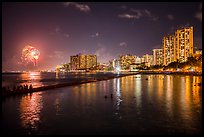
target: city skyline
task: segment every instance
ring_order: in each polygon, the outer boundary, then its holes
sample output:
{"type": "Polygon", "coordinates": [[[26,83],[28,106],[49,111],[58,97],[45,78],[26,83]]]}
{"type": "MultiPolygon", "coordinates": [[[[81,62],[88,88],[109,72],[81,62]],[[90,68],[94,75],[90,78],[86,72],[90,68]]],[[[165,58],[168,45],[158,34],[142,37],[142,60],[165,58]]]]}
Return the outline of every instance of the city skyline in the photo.
{"type": "Polygon", "coordinates": [[[122,2],[114,3],[89,3],[91,2],[81,3],[62,2],[60,3],[3,3],[2,8],[2,40],[2,54],[3,52],[2,65],[3,71],[16,70],[28,70],[51,69],[55,68],[59,63],[70,62],[70,56],[80,53],[97,55],[97,60],[102,63],[117,58],[122,54],[131,54],[139,56],[147,54],[152,54],[152,50],[158,48],[162,48],[162,38],[168,34],[171,34],[180,27],[189,26],[193,26],[194,30],[194,47],[202,48],[202,3],[197,2],[173,3],[126,3],[122,2]],[[39,49],[40,53],[38,67],[34,67],[32,63],[28,64],[22,64],[21,59],[21,50],[29,44],[39,49]]]}

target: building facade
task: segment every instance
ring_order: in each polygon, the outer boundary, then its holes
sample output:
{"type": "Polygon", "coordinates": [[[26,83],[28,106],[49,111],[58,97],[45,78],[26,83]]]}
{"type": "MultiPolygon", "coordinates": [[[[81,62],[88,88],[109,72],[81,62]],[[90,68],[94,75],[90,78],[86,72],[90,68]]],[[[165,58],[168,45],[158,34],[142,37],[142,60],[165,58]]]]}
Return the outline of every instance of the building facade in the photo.
{"type": "Polygon", "coordinates": [[[144,55],[143,55],[141,59],[141,63],[144,63],[146,65],[144,66],[150,67],[152,64],[153,60],[153,56],[148,54],[144,55]]]}
{"type": "Polygon", "coordinates": [[[164,36],[162,40],[163,50],[163,63],[166,67],[169,63],[177,61],[181,63],[187,61],[187,58],[193,56],[193,27],[184,27],[184,28],[176,30],[174,34],[175,35],[169,35],[165,37],[164,36]]]}
{"type": "Polygon", "coordinates": [[[79,62],[80,64],[79,59],[79,55],[75,55],[77,56],[70,56],[70,61],[71,69],[75,70],[78,69],[79,69],[79,62]]]}
{"type": "Polygon", "coordinates": [[[175,38],[174,42],[176,50],[175,49],[176,53],[176,60],[178,60],[180,62],[186,62],[188,57],[194,56],[193,55],[193,46],[194,48],[193,43],[193,27],[184,27],[186,28],[178,29],[175,33],[175,38]]]}
{"type": "Polygon", "coordinates": [[[86,55],[86,57],[85,61],[86,59],[85,63],[86,61],[85,66],[87,68],[91,68],[97,66],[97,56],[95,55],[86,55]]]}
{"type": "Polygon", "coordinates": [[[163,49],[153,49],[153,65],[163,65],[163,49]]]}
{"type": "Polygon", "coordinates": [[[79,55],[71,56],[70,55],[70,59],[71,69],[75,70],[82,69],[87,69],[92,68],[96,66],[97,66],[97,57],[96,55],[92,55],[78,54],[79,55]]]}
{"type": "Polygon", "coordinates": [[[169,35],[165,37],[164,36],[162,40],[163,50],[163,65],[165,65],[165,66],[172,62],[176,61],[176,50],[174,42],[174,35],[169,35]]]}
{"type": "Polygon", "coordinates": [[[120,65],[121,69],[126,70],[130,68],[130,64],[137,62],[136,61],[136,56],[134,55],[121,55],[119,58],[120,65]]]}

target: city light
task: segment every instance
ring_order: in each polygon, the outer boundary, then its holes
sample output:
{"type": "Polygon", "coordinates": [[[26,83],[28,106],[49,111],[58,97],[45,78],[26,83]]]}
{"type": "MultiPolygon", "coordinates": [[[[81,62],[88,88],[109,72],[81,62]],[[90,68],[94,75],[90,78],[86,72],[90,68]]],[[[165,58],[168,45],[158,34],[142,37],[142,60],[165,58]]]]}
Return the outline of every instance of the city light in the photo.
{"type": "Polygon", "coordinates": [[[117,66],[115,69],[117,74],[119,74],[121,70],[120,67],[121,66],[117,66]]]}
{"type": "Polygon", "coordinates": [[[28,2],[21,3],[3,2],[2,7],[2,88],[1,93],[2,98],[1,127],[2,134],[9,135],[44,135],[48,134],[79,135],[87,134],[110,135],[118,134],[125,135],[149,135],[154,134],[173,135],[177,134],[196,135],[203,133],[202,118],[202,50],[202,2],[181,3],[167,2],[156,2],[152,3],[142,2],[120,2],[114,3],[80,2],[42,3],[28,2]]]}

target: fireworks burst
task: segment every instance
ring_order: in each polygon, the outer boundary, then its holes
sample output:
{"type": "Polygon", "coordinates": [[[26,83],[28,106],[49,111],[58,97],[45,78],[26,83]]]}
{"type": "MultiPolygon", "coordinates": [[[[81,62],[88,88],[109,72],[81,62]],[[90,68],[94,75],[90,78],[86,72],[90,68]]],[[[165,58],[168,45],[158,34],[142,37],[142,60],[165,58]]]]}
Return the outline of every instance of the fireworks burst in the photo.
{"type": "Polygon", "coordinates": [[[40,54],[39,50],[36,49],[36,48],[29,45],[28,45],[24,47],[22,51],[22,60],[28,63],[31,62],[33,62],[34,66],[37,66],[37,61],[39,58],[40,54]]]}

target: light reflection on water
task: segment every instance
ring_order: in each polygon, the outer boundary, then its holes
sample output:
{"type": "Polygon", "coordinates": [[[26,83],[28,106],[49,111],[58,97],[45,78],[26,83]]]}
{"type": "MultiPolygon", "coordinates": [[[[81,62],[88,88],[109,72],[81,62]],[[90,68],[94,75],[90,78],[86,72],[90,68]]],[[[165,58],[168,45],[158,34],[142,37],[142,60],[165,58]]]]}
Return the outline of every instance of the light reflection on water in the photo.
{"type": "Polygon", "coordinates": [[[22,97],[21,101],[20,99],[19,109],[20,113],[20,117],[22,125],[25,129],[37,129],[38,127],[38,125],[40,121],[40,114],[43,107],[43,103],[41,94],[43,93],[39,92],[31,95],[23,96],[22,97]]]}
{"type": "MultiPolygon", "coordinates": [[[[200,97],[201,86],[200,88],[200,86],[196,86],[196,83],[199,83],[203,80],[199,77],[193,77],[193,82],[192,83],[193,87],[192,85],[193,89],[192,87],[193,95],[192,96],[193,104],[194,104],[196,108],[201,106],[203,104],[199,103],[202,102],[202,101],[200,97]]],[[[202,92],[201,93],[202,95],[202,92]]]]}
{"type": "MultiPolygon", "coordinates": [[[[172,134],[176,133],[185,134],[193,134],[200,133],[202,128],[202,86],[196,85],[202,81],[202,77],[196,76],[164,75],[137,75],[135,76],[129,76],[105,81],[101,81],[79,85],[79,86],[68,87],[46,91],[34,93],[30,96],[21,96],[19,106],[20,114],[20,122],[23,129],[33,129],[43,134],[72,134],[95,133],[103,133],[140,134],[163,133],[172,134]],[[113,98],[110,98],[110,94],[113,94],[113,98]],[[103,97],[107,95],[107,100],[103,97]]],[[[6,125],[12,124],[14,121],[10,121],[6,115],[10,112],[6,110],[2,111],[4,118],[3,124],[6,125]]],[[[16,102],[20,98],[15,98],[12,100],[3,102],[3,107],[10,109],[8,106],[12,106],[11,104],[16,102]]],[[[11,115],[18,118],[18,114],[14,111],[11,115]]]]}
{"type": "Polygon", "coordinates": [[[117,105],[117,109],[118,111],[120,106],[121,100],[122,102],[120,91],[121,93],[120,88],[120,80],[118,77],[116,80],[116,86],[117,84],[116,89],[116,98],[117,102],[116,107],[117,105]]]}
{"type": "MultiPolygon", "coordinates": [[[[164,93],[163,94],[163,90],[164,86],[163,88],[164,84],[164,75],[158,75],[158,78],[156,84],[157,82],[158,92],[157,96],[159,100],[161,100],[164,93]]],[[[156,77],[155,75],[154,77],[156,77]]]]}
{"type": "Polygon", "coordinates": [[[29,85],[32,84],[34,88],[35,87],[39,87],[44,85],[40,82],[38,81],[41,80],[41,73],[39,72],[30,72],[28,73],[23,73],[19,76],[22,77],[19,79],[27,81],[25,82],[20,83],[23,85],[25,84],[29,85]]]}
{"type": "Polygon", "coordinates": [[[56,115],[61,115],[62,109],[62,107],[60,103],[60,99],[61,98],[57,97],[54,102],[54,106],[56,111],[56,115]]]}
{"type": "Polygon", "coordinates": [[[165,103],[166,101],[167,112],[168,112],[171,117],[172,115],[172,111],[173,103],[172,105],[173,101],[172,102],[173,95],[173,91],[174,93],[173,88],[173,77],[169,75],[167,75],[166,78],[166,85],[167,87],[165,101],[166,99],[165,103]]]}
{"type": "Polygon", "coordinates": [[[136,79],[135,80],[135,84],[136,88],[134,93],[136,100],[135,98],[136,102],[137,107],[141,107],[141,96],[142,92],[141,81],[141,75],[138,75],[136,79]]]}

